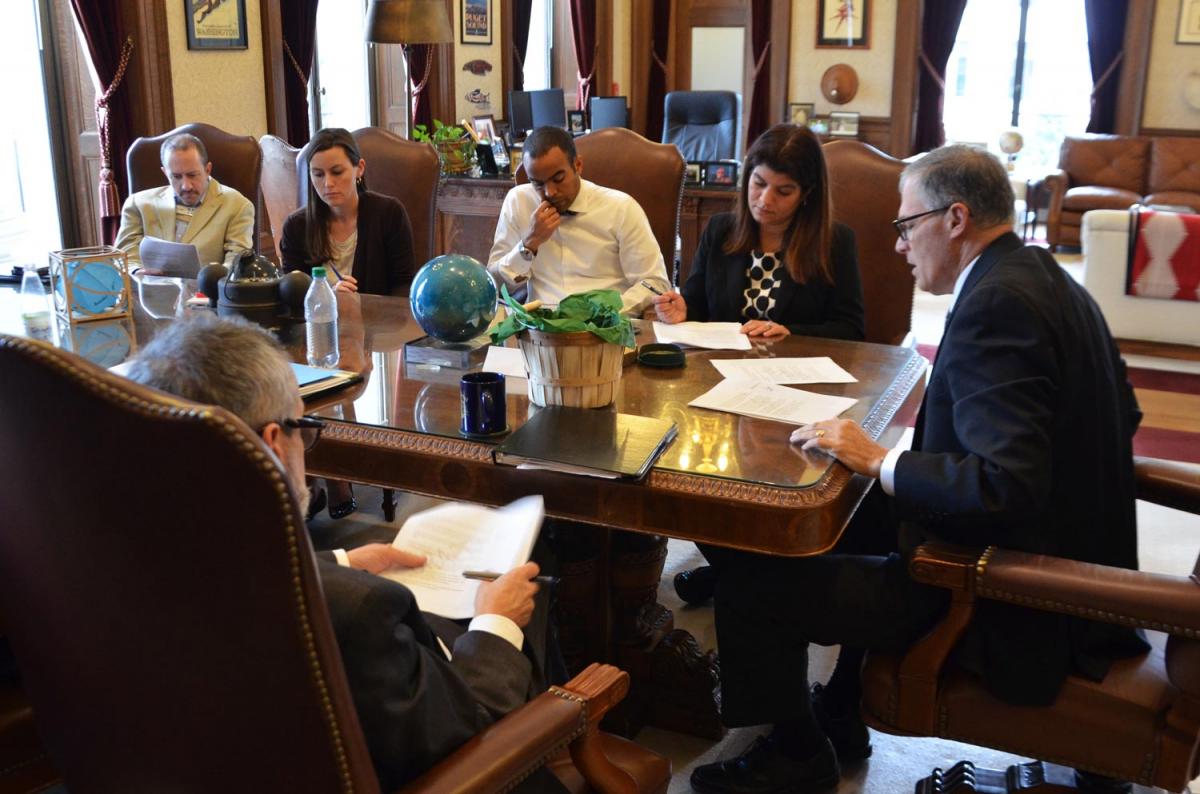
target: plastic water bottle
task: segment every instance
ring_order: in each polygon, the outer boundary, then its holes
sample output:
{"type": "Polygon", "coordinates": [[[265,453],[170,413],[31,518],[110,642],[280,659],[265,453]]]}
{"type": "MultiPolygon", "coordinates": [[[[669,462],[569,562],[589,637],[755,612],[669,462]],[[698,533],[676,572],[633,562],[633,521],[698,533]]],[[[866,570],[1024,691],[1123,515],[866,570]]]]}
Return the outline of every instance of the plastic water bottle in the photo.
{"type": "Polygon", "coordinates": [[[305,318],[307,325],[307,359],[310,366],[329,368],[336,368],[339,362],[338,325],[337,305],[334,293],[328,282],[325,267],[315,267],[312,271],[312,283],[307,292],[304,303],[305,318]]]}
{"type": "Polygon", "coordinates": [[[51,342],[51,314],[47,296],[35,266],[29,265],[24,268],[21,289],[21,304],[22,318],[26,334],[31,338],[51,342]]]}

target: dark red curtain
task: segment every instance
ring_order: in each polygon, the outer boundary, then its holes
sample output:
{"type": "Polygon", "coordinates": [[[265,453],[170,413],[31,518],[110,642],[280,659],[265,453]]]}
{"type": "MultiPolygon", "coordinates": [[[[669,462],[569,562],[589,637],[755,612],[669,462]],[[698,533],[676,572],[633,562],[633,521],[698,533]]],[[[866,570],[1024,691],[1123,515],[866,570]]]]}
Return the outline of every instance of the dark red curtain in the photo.
{"type": "Polygon", "coordinates": [[[1093,79],[1093,88],[1091,96],[1091,111],[1087,133],[1111,133],[1115,131],[1115,120],[1119,79],[1124,52],[1123,46],[1128,8],[1128,0],[1085,0],[1085,8],[1090,66],[1093,79]]]}
{"type": "Polygon", "coordinates": [[[308,93],[315,48],[315,29],[318,0],[288,0],[280,3],[285,67],[285,96],[288,140],[292,146],[303,147],[310,139],[310,127],[308,93]]]}
{"type": "Polygon", "coordinates": [[[423,124],[430,134],[433,130],[433,121],[431,105],[426,92],[434,60],[433,45],[429,44],[406,45],[409,67],[413,125],[423,124]]]}
{"type": "Polygon", "coordinates": [[[513,58],[511,68],[513,90],[523,90],[523,67],[528,48],[529,31],[531,16],[532,0],[512,0],[512,34],[513,58]]]}
{"type": "Polygon", "coordinates": [[[748,127],[745,146],[748,149],[758,136],[770,126],[770,54],[771,0],[751,0],[751,34],[754,63],[751,94],[748,109],[748,127]]]}
{"type": "Polygon", "coordinates": [[[670,31],[671,0],[654,0],[651,45],[652,50],[647,85],[645,138],[661,142],[663,129],[666,86],[667,62],[670,31]]]}
{"type": "Polygon", "coordinates": [[[120,221],[121,198],[119,185],[127,183],[125,154],[134,137],[129,90],[124,80],[125,70],[136,44],[124,29],[120,0],[71,0],[72,9],[84,37],[88,53],[99,82],[95,109],[101,147],[101,166],[98,185],[101,242],[109,245],[115,240],[120,221]]]}
{"type": "Polygon", "coordinates": [[[571,24],[578,69],[578,82],[577,109],[586,109],[588,100],[593,90],[596,56],[596,0],[571,0],[571,24]]]}
{"type": "Polygon", "coordinates": [[[913,143],[915,152],[927,151],[942,145],[945,140],[943,120],[944,98],[944,81],[948,60],[954,46],[958,30],[967,0],[925,0],[922,27],[922,37],[918,68],[919,78],[916,126],[913,143]]]}

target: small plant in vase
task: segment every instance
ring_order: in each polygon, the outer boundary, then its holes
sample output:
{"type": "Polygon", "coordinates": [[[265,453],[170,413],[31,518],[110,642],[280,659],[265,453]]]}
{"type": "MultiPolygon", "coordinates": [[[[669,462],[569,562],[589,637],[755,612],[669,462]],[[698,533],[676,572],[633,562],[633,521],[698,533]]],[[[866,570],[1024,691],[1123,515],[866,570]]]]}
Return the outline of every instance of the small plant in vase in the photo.
{"type": "Polygon", "coordinates": [[[431,134],[425,124],[418,124],[414,126],[413,138],[418,141],[432,144],[438,154],[443,174],[461,174],[469,172],[475,163],[475,145],[473,140],[464,128],[454,125],[447,125],[437,119],[433,121],[434,128],[431,134]]]}

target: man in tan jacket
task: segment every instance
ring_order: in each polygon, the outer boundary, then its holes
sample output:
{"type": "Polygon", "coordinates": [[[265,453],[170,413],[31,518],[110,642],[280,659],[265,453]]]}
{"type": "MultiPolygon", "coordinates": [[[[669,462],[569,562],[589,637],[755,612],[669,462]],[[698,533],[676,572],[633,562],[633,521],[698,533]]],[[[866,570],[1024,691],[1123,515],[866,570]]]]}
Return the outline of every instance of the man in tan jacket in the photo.
{"type": "Polygon", "coordinates": [[[250,201],[235,189],[220,184],[211,177],[211,166],[204,144],[196,136],[182,133],[168,138],[161,147],[160,161],[170,185],[136,192],[127,199],[122,210],[122,220],[115,245],[126,252],[130,266],[140,265],[139,246],[145,236],[195,245],[201,264],[222,263],[229,265],[236,256],[253,248],[254,207],[250,201]]]}

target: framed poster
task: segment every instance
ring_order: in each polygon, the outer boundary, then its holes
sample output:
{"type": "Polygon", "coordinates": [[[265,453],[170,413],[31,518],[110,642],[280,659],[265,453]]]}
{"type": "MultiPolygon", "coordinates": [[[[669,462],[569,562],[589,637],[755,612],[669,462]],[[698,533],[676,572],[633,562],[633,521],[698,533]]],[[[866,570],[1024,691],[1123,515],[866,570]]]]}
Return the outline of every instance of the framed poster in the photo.
{"type": "Polygon", "coordinates": [[[1200,0],[1181,0],[1176,39],[1176,44],[1200,44],[1200,0]]]}
{"type": "Polygon", "coordinates": [[[222,49],[247,49],[248,44],[245,0],[184,0],[185,8],[185,20],[189,50],[222,49]]]}
{"type": "Polygon", "coordinates": [[[821,48],[869,48],[869,14],[871,0],[817,0],[817,36],[816,47],[821,48]]]}
{"type": "Polygon", "coordinates": [[[469,44],[490,45],[493,41],[492,29],[493,25],[492,0],[460,0],[461,30],[460,40],[462,44],[469,44]]]}

